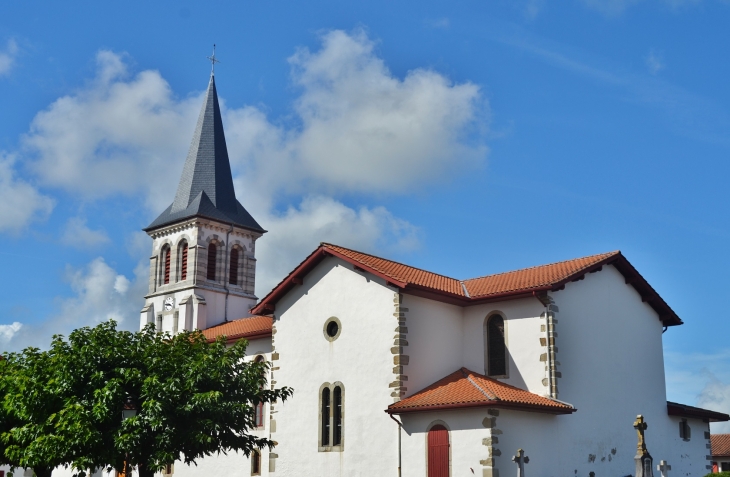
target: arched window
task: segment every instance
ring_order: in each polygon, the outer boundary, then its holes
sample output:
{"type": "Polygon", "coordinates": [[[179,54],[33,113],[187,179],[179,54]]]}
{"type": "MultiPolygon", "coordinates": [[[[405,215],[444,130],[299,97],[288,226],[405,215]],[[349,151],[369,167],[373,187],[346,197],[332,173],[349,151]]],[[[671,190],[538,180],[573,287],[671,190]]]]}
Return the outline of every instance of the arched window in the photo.
{"type": "Polygon", "coordinates": [[[340,386],[335,386],[333,394],[333,433],[332,446],[338,446],[341,444],[342,430],[342,390],[340,386]]]}
{"type": "Polygon", "coordinates": [[[163,284],[170,284],[170,277],[171,255],[171,250],[169,246],[165,246],[162,253],[163,255],[164,267],[163,284]]]}
{"type": "Polygon", "coordinates": [[[256,450],[252,450],[251,455],[251,475],[253,476],[261,474],[261,456],[260,451],[256,450]]]}
{"type": "Polygon", "coordinates": [[[321,421],[322,425],[321,434],[321,447],[330,446],[330,408],[331,410],[330,401],[330,395],[331,393],[329,387],[322,389],[321,402],[321,421]]]}
{"type": "Polygon", "coordinates": [[[187,272],[188,250],[188,245],[187,241],[182,241],[178,247],[179,267],[179,281],[183,281],[187,279],[187,272]]]}
{"type": "Polygon", "coordinates": [[[322,452],[335,451],[343,451],[344,447],[344,387],[341,383],[337,382],[333,384],[326,383],[322,386],[320,392],[320,446],[319,450],[322,452]]]}
{"type": "MultiPolygon", "coordinates": [[[[258,427],[264,427],[264,402],[260,402],[256,404],[255,419],[255,425],[258,427]]],[[[260,363],[264,361],[264,356],[258,356],[255,360],[255,362],[260,363]]],[[[261,389],[263,389],[263,385],[262,387],[261,389]]]]}
{"type": "Polygon", "coordinates": [[[445,426],[436,423],[428,432],[428,477],[449,477],[449,433],[445,426]]]}
{"type": "Polygon", "coordinates": [[[208,247],[207,280],[216,280],[216,267],[217,251],[217,247],[215,243],[210,243],[208,247]]]}
{"type": "Polygon", "coordinates": [[[507,374],[506,363],[507,365],[506,354],[504,318],[498,314],[493,314],[487,320],[485,326],[485,335],[487,374],[489,376],[504,376],[507,374]]]}
{"type": "Polygon", "coordinates": [[[235,247],[231,249],[230,259],[229,276],[229,284],[238,285],[238,278],[239,256],[239,249],[235,247]]]}

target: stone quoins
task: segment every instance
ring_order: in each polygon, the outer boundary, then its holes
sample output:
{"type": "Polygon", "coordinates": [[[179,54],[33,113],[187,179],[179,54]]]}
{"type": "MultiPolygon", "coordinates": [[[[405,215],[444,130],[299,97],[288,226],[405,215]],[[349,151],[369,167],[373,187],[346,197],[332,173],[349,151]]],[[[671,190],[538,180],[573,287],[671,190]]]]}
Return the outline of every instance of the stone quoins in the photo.
{"type": "Polygon", "coordinates": [[[488,409],[487,412],[488,416],[483,419],[482,424],[485,428],[489,430],[490,436],[482,439],[482,443],[487,449],[488,454],[486,458],[480,460],[480,465],[482,465],[482,475],[489,477],[498,477],[498,470],[493,467],[496,465],[495,458],[501,456],[501,450],[494,446],[499,443],[499,439],[497,436],[503,432],[496,428],[497,422],[497,418],[501,412],[497,409],[488,409]]]}
{"type": "Polygon", "coordinates": [[[394,355],[393,360],[394,366],[393,370],[394,380],[389,384],[389,388],[393,390],[390,396],[394,398],[394,402],[398,402],[405,394],[407,390],[403,383],[408,380],[408,376],[404,374],[404,366],[408,365],[409,361],[409,356],[404,354],[404,347],[408,346],[407,335],[408,330],[406,326],[406,316],[408,309],[402,306],[403,295],[399,293],[394,293],[394,311],[393,315],[398,321],[398,325],[395,329],[395,334],[393,340],[393,346],[390,351],[394,355]]]}

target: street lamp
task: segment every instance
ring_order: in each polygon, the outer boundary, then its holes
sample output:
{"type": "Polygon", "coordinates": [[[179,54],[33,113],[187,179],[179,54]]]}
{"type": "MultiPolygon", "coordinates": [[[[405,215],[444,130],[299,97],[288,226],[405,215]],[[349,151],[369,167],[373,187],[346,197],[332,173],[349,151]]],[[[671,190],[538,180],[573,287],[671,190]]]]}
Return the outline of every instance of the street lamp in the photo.
{"type": "MultiPolygon", "coordinates": [[[[137,410],[135,406],[135,402],[131,395],[128,394],[123,407],[122,416],[123,421],[124,421],[137,415],[137,410]]],[[[129,462],[129,456],[127,452],[125,459],[124,473],[125,477],[131,477],[131,468],[129,462]]]]}

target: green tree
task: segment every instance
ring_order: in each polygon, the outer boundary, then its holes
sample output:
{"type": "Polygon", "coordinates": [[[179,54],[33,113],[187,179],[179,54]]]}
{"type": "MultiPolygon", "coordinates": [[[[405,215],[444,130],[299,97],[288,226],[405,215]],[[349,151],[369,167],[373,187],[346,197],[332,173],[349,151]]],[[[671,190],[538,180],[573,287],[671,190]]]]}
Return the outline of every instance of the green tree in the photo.
{"type": "Polygon", "coordinates": [[[273,447],[272,441],[250,435],[249,431],[255,427],[254,414],[257,403],[284,400],[292,394],[291,388],[268,389],[265,376],[268,363],[244,362],[247,341],[243,340],[228,348],[223,339],[209,344],[200,332],[185,332],[172,336],[155,332],[151,325],[136,333],[118,331],[113,321],[73,331],[66,342],[61,336],[54,337],[50,350],[45,353],[31,348],[9,356],[0,380],[6,391],[3,403],[3,415],[16,422],[0,428],[0,442],[4,443],[2,459],[11,465],[33,467],[38,477],[46,477],[54,467],[67,464],[80,471],[106,466],[122,470],[126,460],[138,467],[141,477],[150,476],[177,459],[192,465],[202,456],[233,451],[249,454],[254,448],[273,447]],[[135,416],[122,422],[122,410],[128,397],[132,398],[139,413],[135,416]]]}

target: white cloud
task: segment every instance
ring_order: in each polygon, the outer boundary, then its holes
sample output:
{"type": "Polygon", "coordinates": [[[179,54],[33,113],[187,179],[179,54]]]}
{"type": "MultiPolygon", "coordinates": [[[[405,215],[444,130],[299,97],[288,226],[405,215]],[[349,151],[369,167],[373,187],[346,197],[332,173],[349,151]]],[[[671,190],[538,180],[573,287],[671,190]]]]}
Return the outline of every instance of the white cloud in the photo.
{"type": "MultiPolygon", "coordinates": [[[[4,343],[0,342],[7,350],[18,350],[30,345],[46,349],[50,344],[52,335],[57,334],[67,335],[74,329],[85,326],[93,326],[110,319],[117,320],[120,329],[137,330],[139,325],[139,314],[144,302],[143,297],[147,290],[148,276],[147,264],[142,262],[136,267],[132,281],[119,273],[107,264],[103,258],[98,257],[81,269],[68,268],[66,278],[74,294],[70,297],[57,297],[58,312],[39,324],[25,324],[14,331],[13,341],[4,343]]],[[[0,336],[4,332],[0,327],[0,336]]]]}
{"type": "Polygon", "coordinates": [[[30,183],[18,177],[15,167],[15,157],[4,153],[0,150],[0,232],[18,233],[35,220],[45,219],[55,206],[52,199],[42,194],[30,183]]]}
{"type": "Polygon", "coordinates": [[[441,29],[445,30],[450,28],[450,22],[449,18],[445,17],[441,17],[441,18],[425,20],[425,25],[431,28],[436,29],[441,29]]]}
{"type": "MultiPolygon", "coordinates": [[[[234,169],[242,173],[242,183],[253,195],[273,197],[279,192],[304,193],[315,190],[330,193],[358,191],[400,193],[479,163],[488,153],[479,129],[486,127],[487,106],[475,84],[453,84],[441,74],[420,68],[409,72],[402,80],[393,76],[373,50],[375,45],[362,31],[351,34],[336,30],[322,36],[322,48],[314,53],[303,48],[289,59],[294,83],[302,90],[295,104],[296,120],[287,126],[269,120],[257,107],[223,108],[227,139],[234,169]]],[[[192,131],[200,106],[200,95],[177,101],[166,82],[157,71],[144,71],[130,78],[122,57],[104,50],[97,55],[98,74],[89,87],[59,99],[35,117],[24,140],[25,152],[33,159],[33,168],[43,183],[92,198],[118,194],[144,193],[151,210],[161,211],[172,199],[186,153],[192,131]]]]}
{"type": "Polygon", "coordinates": [[[646,64],[651,74],[655,75],[665,68],[665,64],[663,60],[662,55],[658,53],[652,48],[646,58],[646,64]]]}
{"type": "MultiPolygon", "coordinates": [[[[714,376],[710,376],[710,379],[700,394],[697,404],[701,407],[715,411],[730,414],[730,384],[723,383],[714,376]]],[[[712,433],[726,433],[730,432],[730,422],[711,423],[712,433]]]]}
{"type": "Polygon", "coordinates": [[[87,227],[86,220],[78,217],[68,219],[61,240],[66,245],[82,249],[93,248],[110,242],[108,235],[102,230],[93,230],[87,227]]]}
{"type": "MultiPolygon", "coordinates": [[[[582,0],[586,5],[611,16],[619,14],[631,6],[640,2],[643,0],[582,0]]],[[[703,0],[659,0],[658,3],[662,3],[671,8],[676,9],[687,6],[701,3],[703,0]]]]}
{"type": "Polygon", "coordinates": [[[528,19],[535,19],[542,10],[543,10],[546,0],[527,0],[525,8],[525,13],[528,19]]]}
{"type": "MultiPolygon", "coordinates": [[[[293,82],[300,92],[293,106],[294,117],[270,120],[259,107],[227,108],[221,97],[227,141],[239,199],[269,232],[258,243],[257,292],[262,295],[323,240],[374,252],[412,249],[418,245],[418,229],[382,207],[347,206],[337,196],[355,192],[369,197],[405,193],[428,183],[440,182],[481,164],[488,153],[484,140],[488,123],[488,106],[475,84],[456,84],[433,70],[415,69],[401,78],[394,76],[374,51],[375,45],[363,32],[332,31],[321,36],[322,47],[315,51],[300,49],[289,59],[293,82]]],[[[201,94],[178,99],[157,70],[130,75],[123,56],[104,50],[97,55],[97,74],[84,88],[59,99],[37,114],[24,138],[22,150],[40,182],[86,200],[121,195],[143,198],[151,214],[158,214],[172,201],[201,103],[201,94]]],[[[43,335],[114,318],[135,329],[147,282],[147,263],[143,260],[132,278],[124,277],[99,258],[82,270],[73,270],[68,277],[76,296],[59,300],[60,313],[43,328],[43,335]]],[[[103,244],[106,234],[89,229],[81,219],[72,219],[66,228],[70,236],[84,236],[89,243],[103,244]]],[[[128,239],[129,253],[141,258],[149,254],[150,240],[141,232],[128,239]]]]}
{"type": "Polygon", "coordinates": [[[86,87],[71,95],[61,97],[34,117],[29,131],[23,139],[24,151],[31,159],[31,167],[44,185],[60,188],[83,198],[96,198],[119,194],[134,194],[143,192],[148,205],[156,209],[169,205],[179,178],[189,141],[180,139],[191,137],[200,104],[199,96],[178,100],[174,97],[167,82],[155,71],[144,71],[131,78],[121,56],[108,51],[100,51],[97,56],[97,75],[86,87]]]}
{"type": "Polygon", "coordinates": [[[6,325],[0,325],[0,343],[6,345],[23,326],[20,322],[13,322],[12,324],[6,325]]]}
{"type": "Polygon", "coordinates": [[[9,75],[15,63],[16,58],[19,50],[17,43],[14,39],[7,40],[7,42],[4,50],[0,50],[0,77],[9,75]]]}
{"type": "Polygon", "coordinates": [[[368,252],[383,252],[389,250],[409,250],[418,246],[418,229],[406,221],[395,217],[383,207],[370,208],[362,207],[357,211],[329,197],[313,196],[304,199],[298,208],[290,207],[284,213],[278,214],[273,213],[262,218],[265,222],[270,232],[257,242],[257,256],[260,266],[257,270],[257,295],[263,296],[322,242],[330,242],[368,252]]]}

